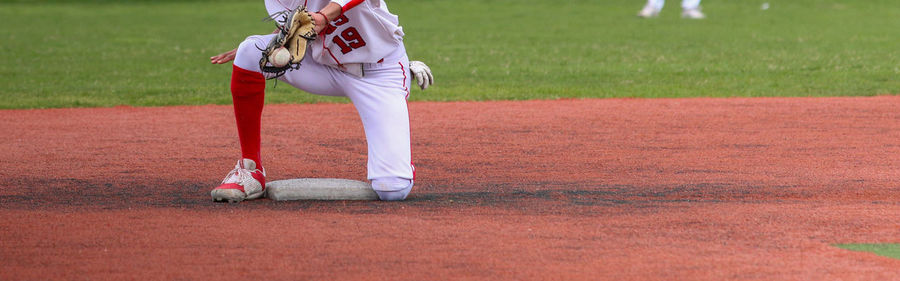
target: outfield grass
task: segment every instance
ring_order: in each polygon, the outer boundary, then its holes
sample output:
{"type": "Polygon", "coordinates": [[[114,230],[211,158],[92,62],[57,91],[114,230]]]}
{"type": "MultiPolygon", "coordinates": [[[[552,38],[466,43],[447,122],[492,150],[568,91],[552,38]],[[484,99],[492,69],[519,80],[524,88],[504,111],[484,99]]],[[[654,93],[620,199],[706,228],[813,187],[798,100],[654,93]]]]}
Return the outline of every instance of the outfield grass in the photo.
{"type": "Polygon", "coordinates": [[[869,252],[882,256],[900,259],[900,244],[840,244],[838,245],[834,245],[840,248],[856,251],[860,251],[869,252]]]}
{"type": "MultiPolygon", "coordinates": [[[[900,23],[900,6],[893,0],[862,0],[858,1],[812,0],[770,1],[771,9],[760,10],[763,1],[724,0],[703,2],[708,19],[697,21],[679,19],[678,3],[669,3],[660,18],[647,20],[634,17],[643,0],[568,1],[388,0],[391,10],[402,18],[410,58],[427,62],[435,72],[437,84],[426,92],[414,91],[411,100],[506,100],[602,97],[805,96],[871,95],[900,93],[900,51],[895,29],[900,23]]],[[[207,58],[237,45],[246,35],[270,32],[271,25],[260,21],[266,12],[259,1],[0,1],[1,40],[0,59],[0,108],[78,107],[128,105],[145,106],[213,104],[230,104],[228,89],[230,66],[210,65],[207,58]]],[[[268,103],[346,102],[342,99],[319,97],[297,92],[285,84],[267,92],[268,103]]]]}

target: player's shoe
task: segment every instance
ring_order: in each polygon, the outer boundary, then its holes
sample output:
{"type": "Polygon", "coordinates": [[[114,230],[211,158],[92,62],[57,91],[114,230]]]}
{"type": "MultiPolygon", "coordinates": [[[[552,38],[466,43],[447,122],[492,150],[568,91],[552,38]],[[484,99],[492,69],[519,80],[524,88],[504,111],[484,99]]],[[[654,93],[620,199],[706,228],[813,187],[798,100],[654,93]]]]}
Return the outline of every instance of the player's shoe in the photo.
{"type": "Polygon", "coordinates": [[[225,178],[220,185],[211,191],[211,195],[214,201],[219,202],[238,202],[262,197],[265,193],[265,173],[264,169],[257,169],[257,164],[252,159],[240,159],[235,167],[225,178]]]}
{"type": "Polygon", "coordinates": [[[706,18],[705,14],[701,12],[700,7],[692,9],[687,9],[683,10],[682,14],[682,18],[691,19],[702,19],[706,18]]]}
{"type": "Polygon", "coordinates": [[[649,4],[648,4],[644,6],[644,7],[640,12],[639,10],[638,16],[644,18],[651,18],[659,16],[660,10],[656,8],[649,4]]]}

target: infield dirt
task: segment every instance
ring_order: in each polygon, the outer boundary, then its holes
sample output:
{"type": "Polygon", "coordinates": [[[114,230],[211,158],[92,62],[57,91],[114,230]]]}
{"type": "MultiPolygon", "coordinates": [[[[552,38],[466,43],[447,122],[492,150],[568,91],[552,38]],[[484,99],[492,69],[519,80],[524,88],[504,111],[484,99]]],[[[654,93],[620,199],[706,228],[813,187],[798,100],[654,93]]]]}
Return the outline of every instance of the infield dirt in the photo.
{"type": "MultiPolygon", "coordinates": [[[[414,160],[417,168],[416,186],[406,202],[277,202],[265,199],[235,204],[212,203],[208,193],[232,167],[240,153],[231,106],[17,110],[0,111],[0,152],[4,178],[0,187],[0,280],[144,280],[149,279],[394,280],[900,280],[900,260],[835,248],[832,243],[900,243],[900,96],[846,98],[610,99],[502,102],[410,103],[414,160]]],[[[365,179],[366,143],[358,117],[351,104],[268,105],[263,115],[263,162],[271,180],[306,177],[365,179]]]]}

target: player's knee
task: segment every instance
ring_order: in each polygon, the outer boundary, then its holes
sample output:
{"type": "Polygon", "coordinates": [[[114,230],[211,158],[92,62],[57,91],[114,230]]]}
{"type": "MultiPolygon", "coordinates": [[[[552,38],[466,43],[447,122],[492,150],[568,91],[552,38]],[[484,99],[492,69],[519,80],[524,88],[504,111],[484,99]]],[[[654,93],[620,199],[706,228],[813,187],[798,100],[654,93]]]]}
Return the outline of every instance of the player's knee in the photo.
{"type": "Polygon", "coordinates": [[[235,54],[234,65],[246,70],[257,72],[260,72],[259,62],[262,56],[260,49],[265,47],[266,43],[258,36],[250,36],[240,43],[235,54]]]}
{"type": "Polygon", "coordinates": [[[372,187],[380,199],[384,201],[398,201],[406,199],[413,186],[413,181],[409,179],[394,177],[387,178],[372,179],[372,187]]]}
{"type": "Polygon", "coordinates": [[[406,199],[411,190],[411,187],[408,189],[396,191],[377,191],[376,189],[376,193],[381,201],[401,201],[406,199]]]}

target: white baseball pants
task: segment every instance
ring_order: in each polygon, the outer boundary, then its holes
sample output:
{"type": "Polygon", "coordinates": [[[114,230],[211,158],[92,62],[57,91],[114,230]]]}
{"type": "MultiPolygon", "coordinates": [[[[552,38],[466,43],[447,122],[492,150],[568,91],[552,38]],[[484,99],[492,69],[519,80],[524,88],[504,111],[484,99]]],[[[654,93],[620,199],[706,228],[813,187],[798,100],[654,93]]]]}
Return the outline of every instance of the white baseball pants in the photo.
{"type": "MultiPolygon", "coordinates": [[[[364,76],[360,77],[344,72],[333,67],[320,64],[310,57],[309,51],[304,58],[299,69],[289,71],[278,79],[298,89],[317,95],[348,97],[356,108],[362,121],[366,137],[368,150],[367,179],[388,178],[398,178],[413,179],[414,174],[411,159],[410,130],[407,102],[411,78],[408,74],[409,61],[405,49],[402,45],[378,63],[363,64],[364,76]]],[[[262,56],[258,48],[264,48],[275,34],[250,36],[240,44],[233,64],[248,71],[260,72],[259,62],[262,56]]]]}

